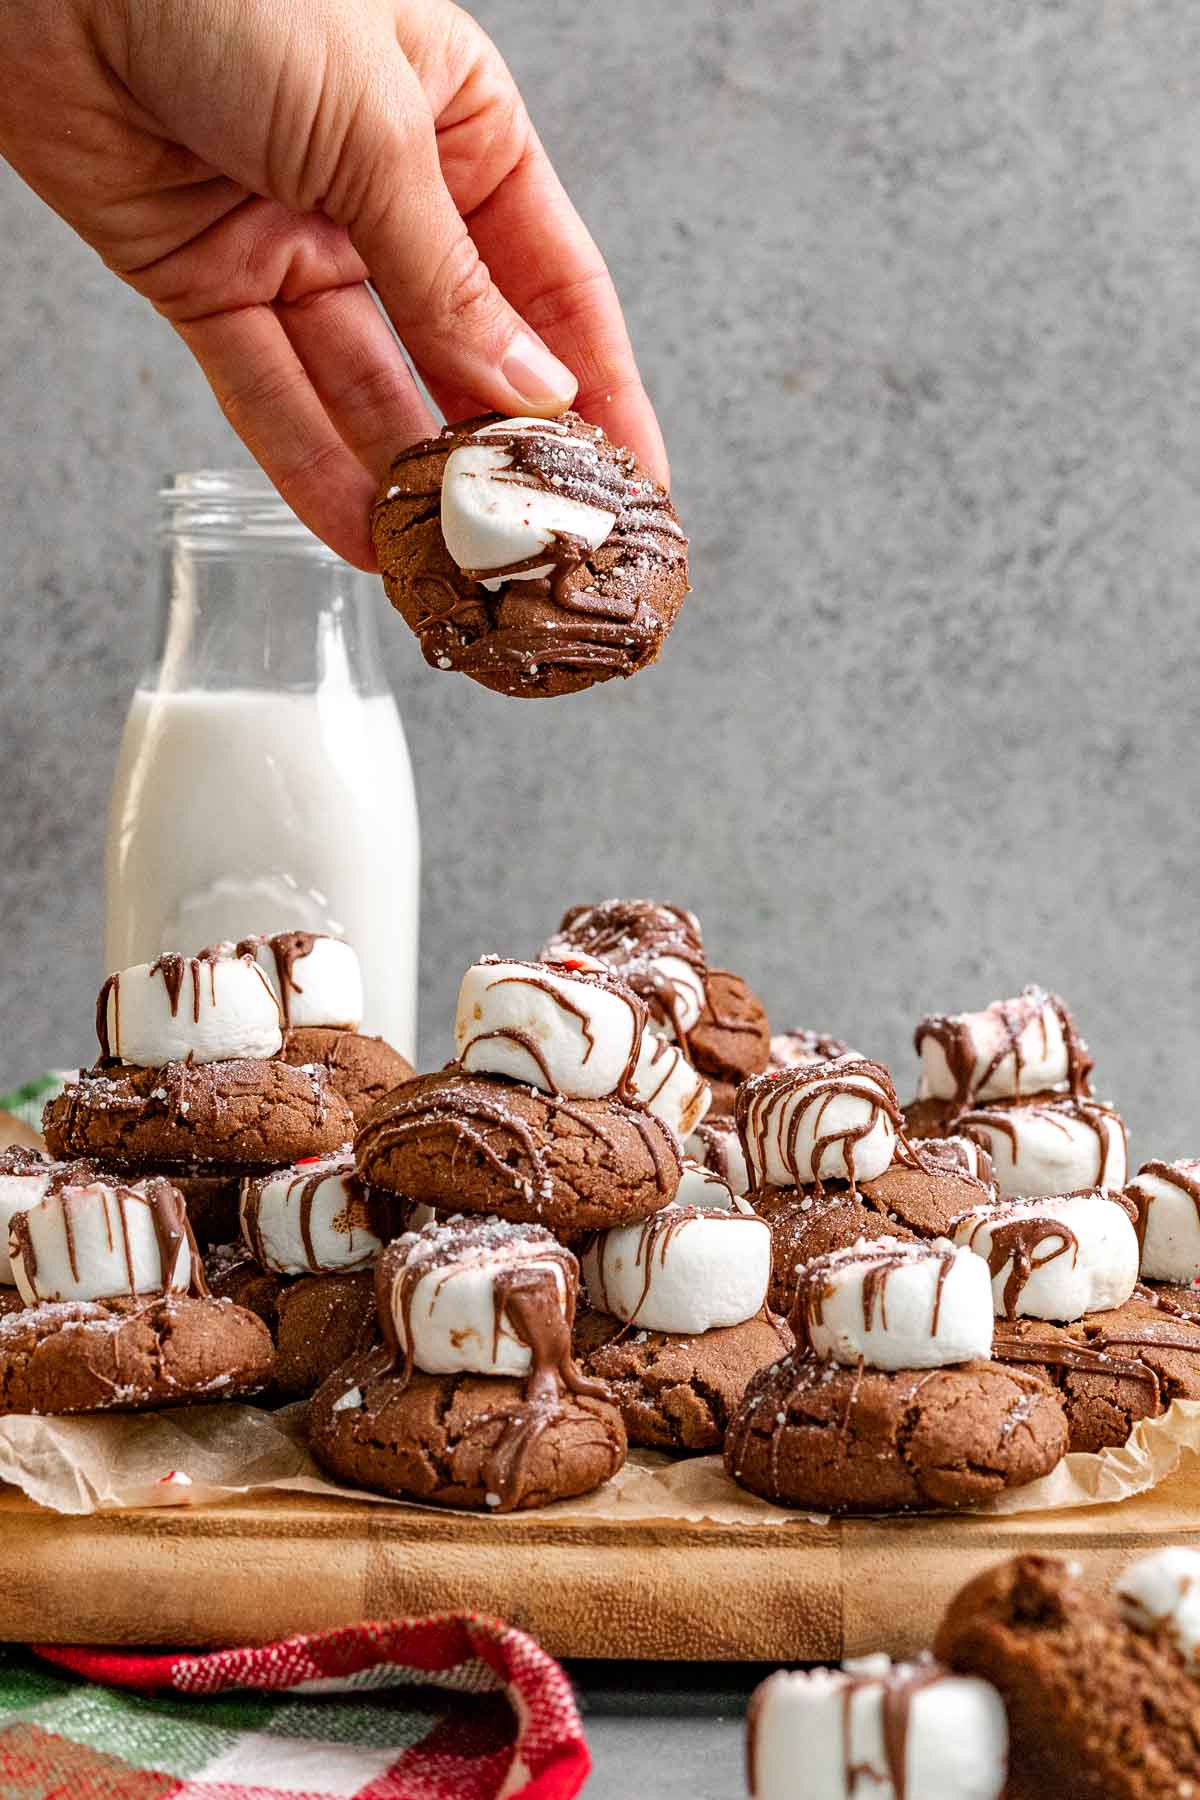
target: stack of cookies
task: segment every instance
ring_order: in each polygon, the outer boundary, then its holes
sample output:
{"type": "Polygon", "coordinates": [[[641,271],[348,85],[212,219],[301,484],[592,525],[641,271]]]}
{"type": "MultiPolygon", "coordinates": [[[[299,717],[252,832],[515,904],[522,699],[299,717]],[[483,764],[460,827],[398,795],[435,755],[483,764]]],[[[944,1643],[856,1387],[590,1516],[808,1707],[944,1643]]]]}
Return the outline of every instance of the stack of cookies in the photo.
{"type": "Polygon", "coordinates": [[[1164,1549],[1132,1563],[1116,1582],[1112,1599],[1088,1589],[1074,1565],[1042,1555],[1024,1555],[975,1577],[952,1601],[935,1636],[934,1655],[894,1666],[885,1655],[859,1658],[832,1669],[774,1673],[754,1692],[747,1716],[747,1783],[753,1800],[967,1800],[1171,1800],[1200,1791],[1200,1554],[1184,1549],[1164,1549]]]}
{"type": "Polygon", "coordinates": [[[725,1440],[725,1467],[735,1481],[774,1503],[834,1513],[873,1513],[971,1506],[1050,1472],[1067,1448],[1067,1424],[1058,1394],[1035,1376],[992,1360],[993,1314],[988,1265],[973,1250],[941,1240],[930,1244],[881,1238],[820,1255],[802,1267],[790,1321],[797,1349],[751,1379],[725,1440]]]}

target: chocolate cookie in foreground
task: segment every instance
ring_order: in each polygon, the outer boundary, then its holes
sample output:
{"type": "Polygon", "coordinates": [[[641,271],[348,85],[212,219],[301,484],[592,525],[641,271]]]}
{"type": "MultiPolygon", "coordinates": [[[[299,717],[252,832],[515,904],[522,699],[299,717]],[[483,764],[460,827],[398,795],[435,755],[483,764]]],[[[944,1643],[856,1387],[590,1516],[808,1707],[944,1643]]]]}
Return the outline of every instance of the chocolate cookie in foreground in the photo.
{"type": "Polygon", "coordinates": [[[1026,1554],[974,1578],[952,1601],[935,1639],[936,1655],[954,1670],[982,1677],[1000,1689],[1010,1723],[1010,1795],[1013,1800],[1168,1800],[1200,1790],[1200,1691],[1169,1634],[1132,1628],[1109,1599],[1085,1585],[1075,1567],[1052,1557],[1026,1554]]]}
{"type": "Polygon", "coordinates": [[[320,1067],[293,1068],[277,1059],[243,1058],[203,1063],[174,1062],[162,1067],[110,1065],[83,1072],[44,1111],[44,1130],[51,1153],[62,1158],[90,1156],[117,1170],[138,1171],[147,1167],[186,1174],[203,1172],[204,1165],[268,1168],[337,1149],[353,1135],[352,1114],[320,1067]]]}
{"type": "Polygon", "coordinates": [[[295,1067],[317,1066],[326,1070],[331,1088],[346,1103],[356,1124],[376,1102],[397,1086],[413,1078],[415,1071],[410,1063],[384,1039],[334,1027],[298,1027],[285,1032],[281,1060],[295,1067]]]}
{"type": "Polygon", "coordinates": [[[275,1358],[269,1333],[260,1319],[225,1300],[172,1293],[158,1296],[43,1303],[0,1319],[0,1413],[70,1414],[100,1411],[149,1409],[229,1399],[254,1394],[269,1382],[275,1358]]]}
{"type": "Polygon", "coordinates": [[[578,1318],[573,1338],[575,1354],[586,1373],[606,1383],[618,1405],[630,1443],[667,1451],[706,1452],[721,1448],[730,1421],[752,1377],[792,1349],[792,1334],[783,1320],[765,1311],[736,1325],[687,1334],[639,1329],[603,1312],[585,1311],[578,1318]]]}
{"type": "Polygon", "coordinates": [[[553,1231],[571,1233],[638,1221],[672,1200],[679,1183],[683,1159],[676,1136],[650,1112],[614,1100],[563,1100],[496,1077],[465,1074],[453,1066],[439,1073],[422,1076],[394,1091],[365,1120],[354,1143],[358,1170],[364,1181],[448,1212],[460,1211],[549,1226],[553,1231]]]}
{"type": "Polygon", "coordinates": [[[520,697],[548,697],[577,691],[602,681],[634,674],[655,660],[688,591],[687,541],[667,494],[627,451],[612,444],[601,431],[570,412],[555,420],[485,416],[451,426],[397,455],[372,513],[372,534],[388,597],[418,638],[427,663],[438,669],[459,671],[495,691],[520,697]]]}

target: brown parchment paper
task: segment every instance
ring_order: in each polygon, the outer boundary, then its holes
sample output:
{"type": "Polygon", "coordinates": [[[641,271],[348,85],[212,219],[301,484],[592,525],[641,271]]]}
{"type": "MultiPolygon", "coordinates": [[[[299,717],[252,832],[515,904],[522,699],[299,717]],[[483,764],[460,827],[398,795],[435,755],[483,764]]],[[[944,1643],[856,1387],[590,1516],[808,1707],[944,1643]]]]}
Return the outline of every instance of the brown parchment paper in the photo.
{"type": "MultiPolygon", "coordinates": [[[[227,1404],[143,1414],[63,1418],[16,1415],[0,1419],[0,1477],[46,1508],[77,1515],[118,1509],[219,1503],[258,1489],[289,1490],[391,1506],[414,1505],[338,1485],[322,1474],[304,1446],[304,1404],[270,1412],[248,1405],[227,1404]]],[[[545,1509],[556,1517],[633,1522],[668,1519],[762,1526],[821,1518],[772,1505],[742,1490],[727,1477],[718,1456],[677,1459],[636,1449],[623,1470],[599,1492],[545,1509]]],[[[1200,1401],[1176,1401],[1162,1417],[1140,1421],[1125,1447],[1067,1456],[1051,1474],[980,1509],[995,1516],[1045,1512],[1114,1502],[1149,1490],[1174,1472],[1185,1454],[1200,1452],[1200,1401]]]]}

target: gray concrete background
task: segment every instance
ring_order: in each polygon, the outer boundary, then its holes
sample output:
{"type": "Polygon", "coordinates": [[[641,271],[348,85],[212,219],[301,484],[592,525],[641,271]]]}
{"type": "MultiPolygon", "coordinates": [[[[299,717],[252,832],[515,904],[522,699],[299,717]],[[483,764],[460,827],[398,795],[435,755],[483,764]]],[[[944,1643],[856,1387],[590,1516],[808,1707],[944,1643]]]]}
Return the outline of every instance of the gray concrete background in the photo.
{"type": "MultiPolygon", "coordinates": [[[[480,946],[531,950],[566,902],[633,890],[689,903],[703,914],[712,953],[760,986],[778,1023],[838,1029],[911,1080],[910,1025],[922,1009],[976,1005],[1036,977],[1068,995],[1135,1133],[1135,1155],[1200,1154],[1196,827],[1200,544],[1200,12],[1186,0],[1056,0],[964,9],[953,0],[682,0],[565,7],[554,0],[487,0],[476,9],[509,56],[553,155],[613,263],[673,456],[677,499],[693,538],[694,593],[660,667],[621,688],[527,708],[426,671],[399,620],[384,619],[388,659],[411,736],[426,824],[423,1028],[427,1058],[443,1055],[459,970],[480,946]]],[[[87,1053],[100,950],[100,870],[105,797],[120,722],[142,653],[153,481],[159,470],[237,459],[234,445],[183,349],[12,176],[0,171],[0,482],[5,522],[0,831],[0,1083],[87,1053]]]]}

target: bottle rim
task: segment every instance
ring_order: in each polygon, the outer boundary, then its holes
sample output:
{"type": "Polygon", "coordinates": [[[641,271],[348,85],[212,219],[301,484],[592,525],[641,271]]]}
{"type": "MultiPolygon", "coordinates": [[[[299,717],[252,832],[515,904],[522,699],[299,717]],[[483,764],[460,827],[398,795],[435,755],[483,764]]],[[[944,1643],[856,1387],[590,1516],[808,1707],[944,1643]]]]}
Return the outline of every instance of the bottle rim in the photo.
{"type": "Polygon", "coordinates": [[[161,508],[160,529],[165,537],[193,536],[269,540],[337,561],[342,560],[306,527],[276,490],[267,475],[255,465],[171,471],[162,477],[156,493],[161,508]]]}

